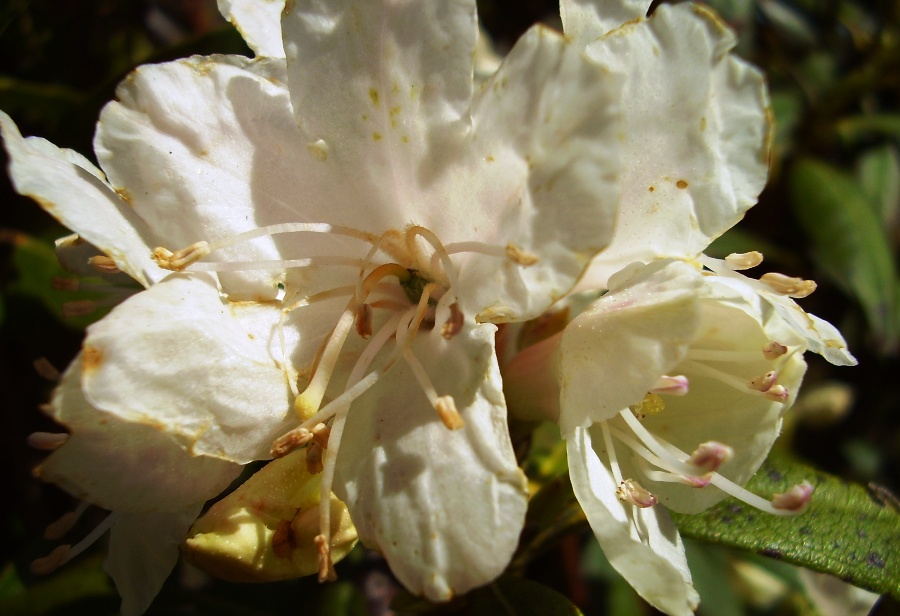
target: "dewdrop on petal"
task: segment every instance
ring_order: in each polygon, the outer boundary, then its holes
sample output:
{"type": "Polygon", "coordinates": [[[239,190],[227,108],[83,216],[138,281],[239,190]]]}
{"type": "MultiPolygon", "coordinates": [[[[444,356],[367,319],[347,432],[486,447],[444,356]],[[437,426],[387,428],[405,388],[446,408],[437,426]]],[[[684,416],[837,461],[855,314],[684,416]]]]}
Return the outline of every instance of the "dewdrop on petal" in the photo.
{"type": "MultiPolygon", "coordinates": [[[[184,552],[187,559],[205,571],[222,579],[238,582],[258,582],[284,580],[315,574],[319,569],[319,554],[314,539],[319,533],[319,506],[321,475],[310,474],[307,470],[306,451],[297,450],[281,458],[271,461],[228,496],[216,504],[194,524],[184,545],[184,552]]],[[[331,524],[331,558],[335,563],[345,557],[357,542],[357,534],[345,505],[332,494],[330,510],[331,524]]]]}

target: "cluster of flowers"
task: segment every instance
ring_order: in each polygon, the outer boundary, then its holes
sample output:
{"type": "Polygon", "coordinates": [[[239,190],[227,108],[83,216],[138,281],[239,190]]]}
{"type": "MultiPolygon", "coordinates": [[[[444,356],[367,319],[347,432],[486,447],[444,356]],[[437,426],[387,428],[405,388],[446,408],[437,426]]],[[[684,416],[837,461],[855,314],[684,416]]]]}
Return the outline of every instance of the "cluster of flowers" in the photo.
{"type": "MultiPolygon", "coordinates": [[[[473,83],[473,60],[479,36],[474,0],[432,1],[365,0],[268,2],[219,0],[258,57],[193,57],[134,70],[101,114],[94,143],[100,166],[38,138],[22,138],[7,115],[0,115],[14,185],[79,234],[59,243],[60,259],[75,271],[127,276],[143,286],[88,329],[82,351],[62,377],[49,406],[68,434],[34,434],[33,443],[54,451],[39,468],[41,477],[112,513],[93,535],[111,531],[107,568],[122,595],[125,615],[144,611],[172,568],[192,524],[188,553],[209,570],[233,579],[275,579],[316,573],[324,581],[358,538],[382,554],[408,590],[440,602],[492,580],[504,570],[517,544],[529,497],[507,433],[507,404],[517,417],[557,420],[567,444],[573,488],[609,560],[648,602],[671,615],[690,614],[697,604],[682,544],[664,509],[698,513],[730,494],[772,513],[794,513],[810,499],[808,483],[767,501],[739,488],[765,459],[803,376],[807,349],[837,364],[854,363],[838,331],[795,305],[815,284],[772,273],[753,280],[738,272],[762,261],[756,252],[715,260],[702,254],[709,243],[742,218],[765,184],[770,130],[764,81],[759,72],[731,54],[734,37],[712,12],[694,4],[662,5],[648,18],[649,0],[561,0],[564,36],[538,25],[526,32],[498,67],[473,83]],[[538,318],[575,291],[592,302],[560,332],[511,356],[495,347],[497,328],[538,318]],[[205,502],[217,496],[252,462],[277,457],[197,520],[205,502]]],[[[35,567],[52,570],[82,549],[63,545],[35,567]]]]}

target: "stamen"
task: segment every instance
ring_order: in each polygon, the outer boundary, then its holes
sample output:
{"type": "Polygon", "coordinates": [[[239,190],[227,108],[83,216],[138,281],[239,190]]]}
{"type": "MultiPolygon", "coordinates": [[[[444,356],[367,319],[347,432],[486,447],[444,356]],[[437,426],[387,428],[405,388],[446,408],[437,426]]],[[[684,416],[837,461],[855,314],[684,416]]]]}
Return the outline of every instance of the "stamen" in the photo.
{"type": "Polygon", "coordinates": [[[663,399],[654,393],[647,393],[644,397],[641,402],[631,405],[628,407],[635,417],[642,419],[648,415],[655,415],[661,413],[665,408],[665,403],[663,399]]]}
{"type": "Polygon", "coordinates": [[[62,315],[67,318],[71,318],[89,315],[96,311],[98,307],[98,302],[91,300],[71,300],[73,301],[64,302],[61,307],[62,315]]]}
{"type": "Polygon", "coordinates": [[[757,395],[761,395],[771,400],[783,402],[787,399],[788,395],[787,390],[780,385],[776,385],[765,391],[761,391],[755,388],[752,384],[756,379],[750,382],[746,382],[735,376],[716,369],[698,362],[689,361],[687,366],[683,365],[687,371],[696,373],[713,378],[740,391],[750,394],[757,395]]]}
{"type": "Polygon", "coordinates": [[[330,539],[320,534],[315,537],[314,542],[318,551],[319,559],[318,580],[320,583],[328,581],[333,581],[337,579],[330,553],[330,539]]]}
{"type": "Polygon", "coordinates": [[[473,252],[489,256],[500,257],[506,257],[518,264],[527,267],[537,263],[539,259],[538,256],[512,243],[502,246],[473,241],[452,243],[445,246],[445,250],[448,255],[466,252],[473,252]]]}
{"type": "Polygon", "coordinates": [[[417,381],[444,424],[449,429],[453,430],[462,428],[465,424],[456,407],[455,402],[451,396],[439,396],[429,378],[423,366],[411,350],[405,349],[403,355],[405,360],[412,370],[417,381]]]}
{"type": "Polygon", "coordinates": [[[769,371],[752,379],[747,386],[752,389],[763,392],[767,392],[775,385],[778,375],[777,371],[769,371]]]}
{"type": "Polygon", "coordinates": [[[752,251],[745,253],[733,253],[725,257],[725,262],[735,270],[743,270],[750,269],[757,266],[763,262],[763,254],[757,251],[752,251]]]}
{"type": "Polygon", "coordinates": [[[729,460],[733,457],[733,449],[721,443],[713,441],[709,441],[698,446],[692,454],[687,462],[702,470],[703,475],[717,470],[721,465],[729,460]]]}
{"type": "Polygon", "coordinates": [[[113,259],[105,255],[96,255],[89,258],[88,261],[89,265],[102,274],[107,274],[109,275],[121,273],[121,271],[118,267],[113,259]]]}
{"type": "Polygon", "coordinates": [[[414,237],[418,235],[424,238],[434,249],[434,255],[436,255],[443,265],[445,274],[449,282],[449,288],[454,289],[458,288],[458,275],[455,267],[450,258],[448,253],[439,239],[433,232],[423,227],[413,226],[407,230],[407,241],[411,251],[415,249],[414,237]]]}
{"type": "Polygon", "coordinates": [[[464,315],[459,309],[458,303],[455,302],[449,305],[450,317],[443,324],[441,327],[441,334],[444,339],[451,339],[457,335],[462,330],[464,323],[464,315]]]}
{"type": "Polygon", "coordinates": [[[622,501],[643,508],[651,507],[657,503],[656,497],[631,478],[620,482],[616,492],[617,497],[622,501]]]}
{"type": "Polygon", "coordinates": [[[813,281],[794,277],[790,277],[779,273],[767,273],[760,277],[760,282],[764,283],[777,292],[795,298],[804,298],[814,292],[818,285],[813,281]]]}
{"type": "Polygon", "coordinates": [[[307,471],[313,475],[321,473],[324,469],[323,460],[323,447],[314,441],[309,444],[306,451],[306,461],[307,471]]]}
{"type": "Polygon", "coordinates": [[[50,361],[45,357],[40,357],[33,362],[33,366],[38,375],[47,380],[53,382],[59,381],[61,375],[58,369],[50,363],[50,361]]]}
{"type": "Polygon", "coordinates": [[[215,250],[227,247],[262,237],[288,233],[312,233],[331,234],[355,238],[367,243],[374,243],[377,239],[373,234],[348,227],[323,223],[283,223],[258,228],[210,243],[210,250],[215,250]]]}
{"type": "Polygon", "coordinates": [[[54,290],[74,292],[79,290],[80,286],[80,281],[76,278],[71,278],[55,277],[51,279],[51,285],[54,290]]]}
{"type": "Polygon", "coordinates": [[[71,530],[83,514],[91,505],[85,501],[81,501],[74,511],[68,512],[46,527],[44,534],[45,539],[52,540],[58,540],[71,530]]]}
{"type": "Polygon", "coordinates": [[[27,437],[27,444],[35,449],[47,451],[53,451],[57,449],[67,442],[70,434],[64,433],[34,432],[27,437]]]}
{"type": "Polygon", "coordinates": [[[355,320],[354,299],[351,302],[341,316],[324,348],[321,358],[307,387],[295,400],[294,407],[301,420],[307,419],[318,411],[345,341],[355,320]]]}
{"type": "Polygon", "coordinates": [[[41,575],[48,574],[80,554],[104,534],[111,526],[117,517],[117,513],[111,513],[81,541],[73,547],[70,545],[62,545],[53,550],[48,556],[34,560],[31,565],[31,571],[36,574],[41,575]]]}
{"type": "Polygon", "coordinates": [[[789,397],[789,392],[783,385],[775,385],[763,393],[763,396],[770,400],[783,403],[786,403],[789,397]]]}
{"type": "Polygon", "coordinates": [[[784,510],[798,513],[804,510],[809,504],[814,488],[812,484],[805,480],[803,483],[793,486],[788,492],[775,494],[772,500],[772,506],[780,510],[784,510]]]}
{"type": "Polygon", "coordinates": [[[784,355],[788,352],[788,347],[785,346],[775,341],[770,341],[762,348],[765,359],[774,360],[784,355]]]}
{"type": "Polygon", "coordinates": [[[357,334],[362,338],[367,339],[371,336],[373,331],[372,327],[373,323],[373,310],[371,305],[364,303],[357,306],[357,313],[355,321],[357,334]]]}
{"type": "Polygon", "coordinates": [[[528,267],[538,262],[538,256],[527,251],[511,243],[508,243],[505,248],[506,256],[511,260],[524,267],[528,267]]]}
{"type": "Polygon", "coordinates": [[[236,272],[243,271],[277,271],[295,268],[302,268],[314,266],[343,266],[358,267],[362,265],[363,261],[357,258],[334,256],[318,256],[291,260],[268,260],[233,262],[220,262],[216,261],[199,263],[193,262],[187,265],[193,265],[190,271],[236,272]]]}
{"type": "Polygon", "coordinates": [[[360,303],[364,303],[372,291],[379,282],[386,277],[393,276],[397,278],[401,283],[409,281],[413,276],[408,269],[396,263],[387,263],[377,267],[363,279],[359,288],[357,299],[360,303]]]}
{"type": "MultiPolygon", "coordinates": [[[[664,394],[678,396],[682,396],[687,394],[689,390],[689,381],[687,377],[682,375],[674,376],[663,375],[656,384],[650,391],[651,394],[664,394]]],[[[664,409],[660,408],[658,412],[664,409]]]]}
{"type": "Polygon", "coordinates": [[[161,268],[177,272],[198,261],[212,252],[209,244],[205,241],[200,241],[182,249],[173,252],[163,247],[157,247],[152,254],[153,258],[161,268]]]}

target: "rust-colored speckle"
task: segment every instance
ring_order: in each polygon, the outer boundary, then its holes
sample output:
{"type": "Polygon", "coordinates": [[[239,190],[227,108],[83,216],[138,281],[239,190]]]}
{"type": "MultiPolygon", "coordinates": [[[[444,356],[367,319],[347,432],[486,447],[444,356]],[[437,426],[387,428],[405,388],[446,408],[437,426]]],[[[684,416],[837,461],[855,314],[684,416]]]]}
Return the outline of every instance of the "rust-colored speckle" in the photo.
{"type": "Polygon", "coordinates": [[[103,356],[102,351],[98,348],[85,345],[83,349],[82,358],[82,372],[83,374],[92,372],[97,370],[102,362],[103,356]]]}
{"type": "Polygon", "coordinates": [[[382,135],[378,132],[373,132],[372,134],[373,140],[378,141],[379,141],[382,139],[382,135]]]}
{"type": "Polygon", "coordinates": [[[688,183],[684,180],[678,180],[676,183],[676,187],[680,189],[684,189],[688,187],[688,183]]]}
{"type": "Polygon", "coordinates": [[[700,121],[699,126],[700,131],[702,132],[706,130],[707,122],[707,120],[705,116],[701,117],[700,121]]]}
{"type": "Polygon", "coordinates": [[[130,206],[133,206],[133,197],[127,189],[123,187],[119,187],[114,189],[114,191],[124,202],[130,206]]]}
{"type": "Polygon", "coordinates": [[[653,192],[655,191],[655,187],[653,186],[649,186],[648,189],[648,191],[652,193],[653,192]]]}
{"type": "Polygon", "coordinates": [[[487,155],[485,159],[488,162],[494,162],[495,160],[495,158],[491,155],[487,155]]]}
{"type": "Polygon", "coordinates": [[[406,134],[401,137],[401,141],[404,143],[409,143],[409,138],[406,134]]]}
{"type": "Polygon", "coordinates": [[[379,91],[374,88],[369,88],[369,97],[373,106],[378,106],[379,102],[379,91]]]}

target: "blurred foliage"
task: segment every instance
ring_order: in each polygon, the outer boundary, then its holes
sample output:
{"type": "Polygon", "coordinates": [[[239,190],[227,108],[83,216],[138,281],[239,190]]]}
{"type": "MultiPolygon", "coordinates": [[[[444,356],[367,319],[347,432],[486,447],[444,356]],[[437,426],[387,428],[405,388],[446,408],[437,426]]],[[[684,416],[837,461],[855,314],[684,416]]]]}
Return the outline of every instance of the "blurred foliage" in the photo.
{"type": "MultiPolygon", "coordinates": [[[[897,278],[900,237],[900,3],[895,0],[710,0],[739,35],[739,53],[762,68],[769,77],[775,126],[771,182],[743,223],[714,243],[711,254],[759,249],[768,257],[762,269],[816,279],[820,288],[801,306],[841,327],[861,366],[837,370],[813,357],[798,407],[790,415],[779,448],[837,477],[870,486],[867,490],[827,479],[833,498],[815,506],[871,515],[873,493],[885,504],[900,480],[900,388],[896,387],[900,330],[900,283],[897,278]],[[851,491],[860,498],[843,502],[851,491]]],[[[0,489],[5,493],[0,546],[0,611],[4,614],[116,614],[119,602],[95,551],[44,579],[29,573],[27,562],[52,550],[52,543],[38,538],[47,524],[73,506],[70,498],[30,477],[42,455],[25,447],[27,433],[54,428],[36,409],[48,396],[52,385],[38,377],[31,363],[41,356],[62,369],[79,349],[82,327],[102,314],[101,310],[72,319],[62,316],[66,302],[88,300],[102,303],[108,292],[53,290],[53,279],[62,276],[53,256],[52,240],[67,233],[31,202],[14,194],[5,176],[0,179],[4,218],[0,226],[0,387],[5,393],[0,422],[0,489]]],[[[507,613],[642,615],[654,613],[609,566],[593,539],[568,485],[564,453],[553,427],[514,426],[516,440],[535,493],[520,547],[507,577],[438,609],[404,595],[381,560],[359,548],[338,566],[339,583],[322,586],[309,579],[259,586],[242,586],[216,581],[187,567],[177,569],[148,614],[272,615],[299,610],[315,615],[385,613],[393,600],[395,612],[507,613]]],[[[14,117],[24,134],[36,134],[90,156],[94,121],[117,84],[134,65],[195,54],[248,52],[238,34],[219,17],[213,0],[8,0],[0,5],[0,107],[14,117]]],[[[701,616],[817,615],[794,568],[783,562],[708,543],[688,542],[688,554],[701,600],[701,616]]],[[[559,24],[554,0],[481,0],[481,21],[503,51],[535,20],[559,24]]],[[[739,544],[718,534],[727,502],[706,515],[678,520],[687,535],[739,544]]],[[[899,588],[896,543],[882,581],[871,582],[848,570],[855,580],[886,590],[899,588]]],[[[803,539],[802,524],[786,531],[783,555],[803,539]]],[[[885,599],[875,613],[900,613],[897,602],[885,599]]],[[[759,474],[756,488],[765,492],[766,473],[759,474]]],[[[90,518],[75,531],[86,533],[90,518]]]]}

